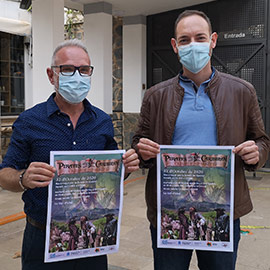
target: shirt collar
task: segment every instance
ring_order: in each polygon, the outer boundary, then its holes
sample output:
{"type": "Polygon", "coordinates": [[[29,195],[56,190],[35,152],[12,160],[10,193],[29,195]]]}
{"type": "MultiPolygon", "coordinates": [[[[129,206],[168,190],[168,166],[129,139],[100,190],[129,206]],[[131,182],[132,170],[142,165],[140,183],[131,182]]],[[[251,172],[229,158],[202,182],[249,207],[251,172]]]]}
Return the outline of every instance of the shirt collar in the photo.
{"type": "MultiPolygon", "coordinates": [[[[49,117],[55,113],[60,112],[60,110],[54,99],[56,94],[55,91],[54,94],[53,92],[49,98],[48,97],[47,104],[47,116],[49,117]]],[[[96,114],[92,107],[91,103],[86,99],[83,100],[84,108],[84,112],[88,114],[87,115],[96,117],[96,114]]]]}
{"type": "Polygon", "coordinates": [[[57,93],[54,93],[48,98],[47,103],[47,116],[49,117],[53,114],[60,111],[59,108],[54,100],[54,98],[56,94],[57,93]]]}
{"type": "MultiPolygon", "coordinates": [[[[186,82],[192,82],[193,84],[193,81],[188,78],[184,76],[183,75],[183,71],[181,71],[179,77],[179,84],[181,80],[183,82],[184,82],[188,83],[186,82]]],[[[214,76],[216,71],[214,67],[210,67],[212,68],[212,73],[209,79],[203,82],[202,84],[207,84],[211,81],[214,76]]]]}

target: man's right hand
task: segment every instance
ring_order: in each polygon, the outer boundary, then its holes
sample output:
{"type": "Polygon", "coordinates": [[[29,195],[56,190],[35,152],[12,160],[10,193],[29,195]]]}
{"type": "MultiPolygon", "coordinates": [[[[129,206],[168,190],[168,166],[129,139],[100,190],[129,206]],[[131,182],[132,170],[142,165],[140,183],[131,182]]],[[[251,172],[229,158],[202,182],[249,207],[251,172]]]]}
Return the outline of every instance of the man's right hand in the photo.
{"type": "Polygon", "coordinates": [[[160,148],[159,144],[158,144],[151,140],[146,138],[141,138],[139,141],[138,145],[137,143],[138,152],[141,157],[144,161],[146,161],[152,158],[155,158],[158,153],[160,152],[160,148]]]}
{"type": "Polygon", "coordinates": [[[28,189],[30,188],[31,189],[39,187],[44,187],[48,186],[53,178],[56,171],[56,169],[48,164],[47,163],[39,162],[32,162],[26,170],[23,176],[23,180],[22,180],[24,187],[28,189]]]}

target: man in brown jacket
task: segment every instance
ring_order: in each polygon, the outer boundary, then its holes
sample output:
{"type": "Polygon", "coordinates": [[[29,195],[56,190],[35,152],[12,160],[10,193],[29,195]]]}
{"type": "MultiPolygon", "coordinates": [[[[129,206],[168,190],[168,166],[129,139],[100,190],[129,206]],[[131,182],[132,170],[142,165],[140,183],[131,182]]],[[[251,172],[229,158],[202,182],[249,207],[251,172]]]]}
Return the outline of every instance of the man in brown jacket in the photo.
{"type": "Polygon", "coordinates": [[[180,14],[175,24],[175,37],[170,40],[173,49],[183,66],[183,71],[178,76],[154,86],[147,91],[143,100],[137,132],[134,136],[132,145],[140,156],[142,166],[149,169],[146,187],[147,214],[150,224],[154,256],[154,265],[156,270],[188,270],[192,254],[192,250],[157,248],[157,199],[156,156],[159,152],[159,145],[236,145],[233,151],[236,155],[235,164],[234,225],[234,252],[196,251],[199,269],[210,270],[231,270],[235,269],[238,245],[240,237],[240,217],[252,211],[252,205],[243,169],[254,170],[263,166],[267,160],[269,148],[269,139],[265,132],[264,126],[257,100],[256,91],[251,84],[241,79],[217,71],[211,65],[210,58],[217,41],[217,33],[213,32],[209,18],[203,12],[189,10],[180,14]]]}

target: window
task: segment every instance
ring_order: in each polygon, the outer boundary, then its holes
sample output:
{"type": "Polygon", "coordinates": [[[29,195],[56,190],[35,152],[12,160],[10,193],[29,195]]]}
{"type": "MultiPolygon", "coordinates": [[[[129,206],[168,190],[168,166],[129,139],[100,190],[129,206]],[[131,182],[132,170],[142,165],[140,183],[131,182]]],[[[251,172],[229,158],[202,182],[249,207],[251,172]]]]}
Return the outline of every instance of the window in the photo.
{"type": "Polygon", "coordinates": [[[17,115],[23,111],[25,102],[24,99],[24,38],[21,36],[0,32],[0,92],[1,116],[17,115]]]}

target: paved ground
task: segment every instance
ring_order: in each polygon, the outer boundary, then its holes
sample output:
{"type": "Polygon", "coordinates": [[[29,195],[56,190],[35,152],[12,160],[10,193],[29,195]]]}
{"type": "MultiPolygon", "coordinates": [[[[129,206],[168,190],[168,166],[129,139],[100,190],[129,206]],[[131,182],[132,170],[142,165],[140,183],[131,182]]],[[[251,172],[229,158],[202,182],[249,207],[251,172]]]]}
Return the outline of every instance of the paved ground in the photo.
{"type": "MultiPolygon", "coordinates": [[[[123,213],[121,228],[121,234],[120,249],[118,253],[109,256],[109,260],[110,270],[153,270],[153,264],[148,221],[146,220],[144,194],[145,177],[140,170],[139,172],[130,176],[128,180],[134,180],[125,185],[125,189],[123,213]]],[[[238,260],[236,270],[270,270],[270,258],[269,254],[270,240],[270,213],[269,209],[270,203],[270,173],[256,173],[263,179],[259,180],[248,180],[254,205],[254,210],[248,215],[241,219],[241,225],[246,226],[256,226],[250,230],[252,235],[243,235],[240,244],[238,260]]],[[[16,258],[16,253],[20,251],[22,239],[22,235],[25,223],[25,219],[21,219],[4,225],[0,225],[0,254],[1,270],[15,270],[20,269],[20,257],[16,258]]],[[[2,218],[22,211],[23,204],[21,200],[21,194],[8,192],[0,189],[0,219],[2,218]]],[[[196,256],[193,257],[190,270],[196,270],[196,256]]]]}

